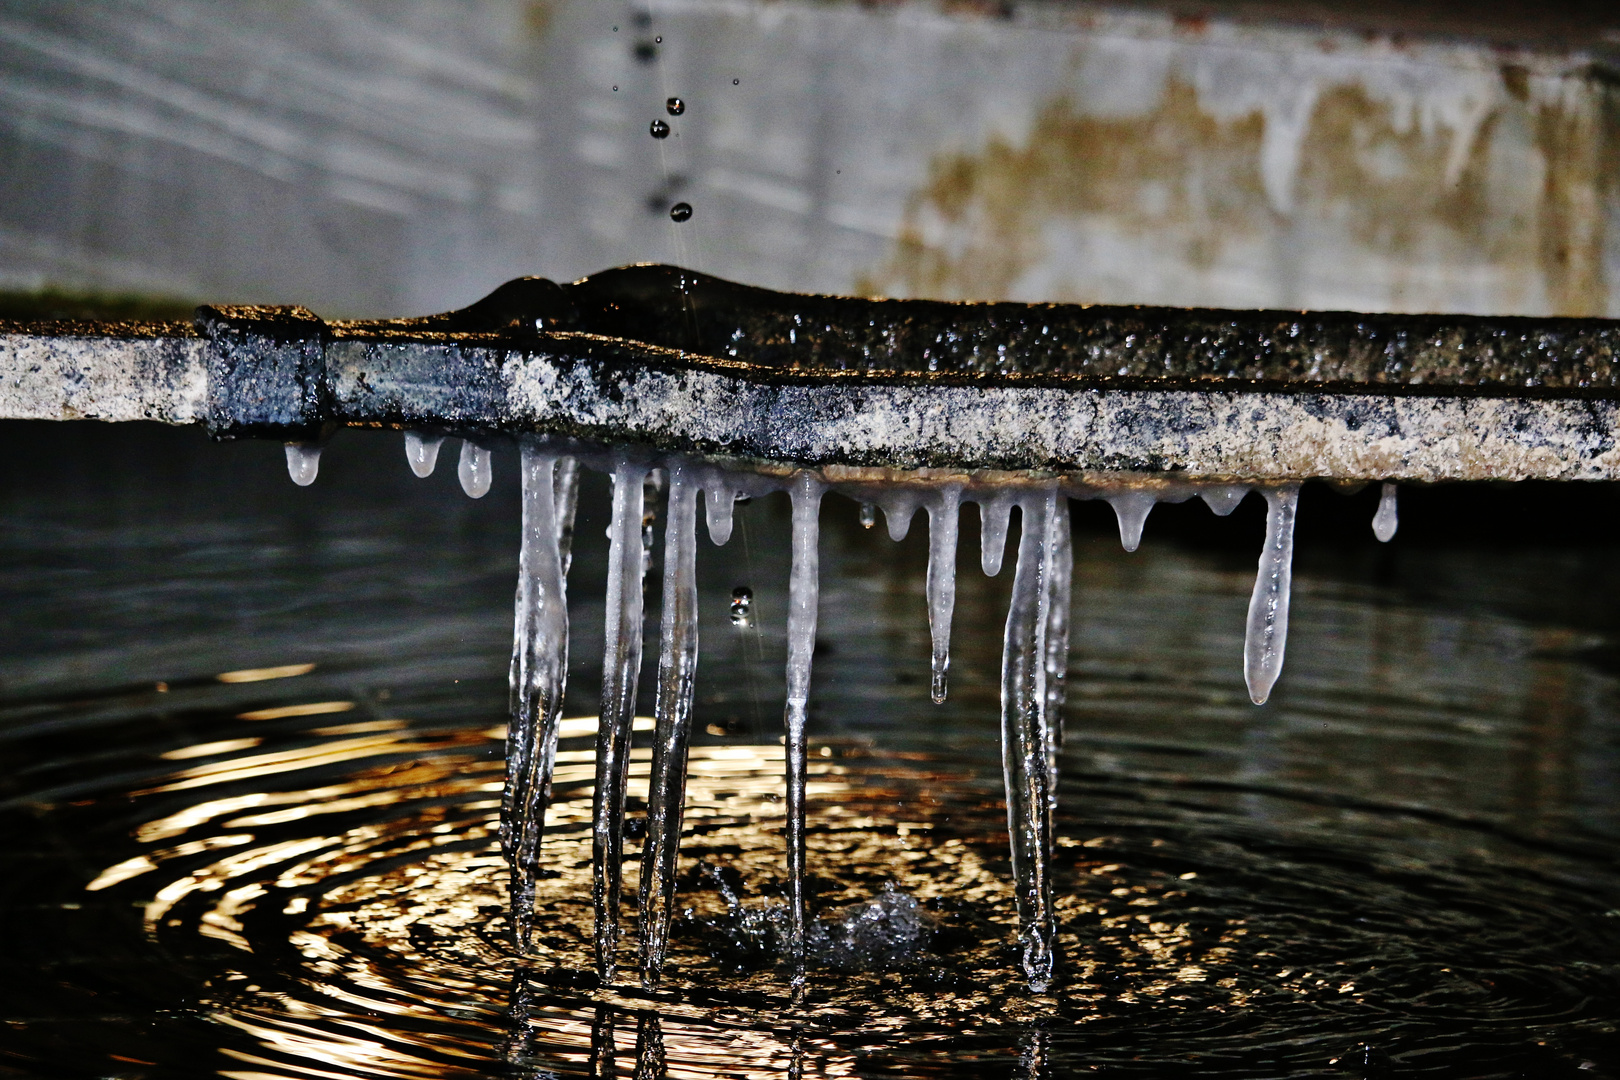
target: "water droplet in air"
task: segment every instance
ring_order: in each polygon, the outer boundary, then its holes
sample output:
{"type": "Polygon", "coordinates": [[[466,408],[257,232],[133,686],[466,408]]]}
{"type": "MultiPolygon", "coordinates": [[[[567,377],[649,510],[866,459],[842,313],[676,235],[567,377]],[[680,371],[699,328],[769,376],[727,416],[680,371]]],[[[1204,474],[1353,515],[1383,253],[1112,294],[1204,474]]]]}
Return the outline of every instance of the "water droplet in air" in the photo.
{"type": "Polygon", "coordinates": [[[859,519],[861,524],[864,529],[871,529],[875,526],[876,520],[876,509],[874,505],[870,503],[861,503],[859,511],[859,519]]]}
{"type": "Polygon", "coordinates": [[[661,44],[663,40],[661,36],[655,36],[654,40],[656,44],[661,44]]]}
{"type": "Polygon", "coordinates": [[[616,85],[612,85],[612,90],[613,92],[617,92],[620,88],[616,85]]]}
{"type": "Polygon", "coordinates": [[[660,119],[656,119],[651,122],[649,129],[649,134],[656,139],[664,139],[670,134],[670,126],[664,121],[660,119]]]}
{"type": "Polygon", "coordinates": [[[745,586],[738,586],[732,592],[730,607],[730,617],[733,624],[740,627],[747,627],[752,626],[751,607],[753,596],[751,589],[745,586]]]}
{"type": "Polygon", "coordinates": [[[670,216],[672,220],[678,223],[687,221],[691,218],[693,211],[689,203],[683,202],[678,202],[671,207],[670,212],[670,216]]]}
{"type": "Polygon", "coordinates": [[[680,97],[672,97],[667,99],[666,106],[668,113],[673,116],[678,116],[683,114],[685,110],[685,103],[680,97]]]}
{"type": "Polygon", "coordinates": [[[732,82],[734,86],[740,85],[740,79],[734,78],[732,82]]]}

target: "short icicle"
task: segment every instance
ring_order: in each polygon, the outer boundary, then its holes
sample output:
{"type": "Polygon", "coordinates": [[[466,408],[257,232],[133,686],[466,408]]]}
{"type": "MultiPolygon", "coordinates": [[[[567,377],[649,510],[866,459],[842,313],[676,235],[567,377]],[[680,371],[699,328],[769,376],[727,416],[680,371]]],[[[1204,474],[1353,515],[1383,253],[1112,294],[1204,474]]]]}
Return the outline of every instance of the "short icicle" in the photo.
{"type": "Polygon", "coordinates": [[[1249,488],[1241,485],[1216,485],[1202,488],[1198,494],[1217,516],[1229,516],[1248,494],[1249,488]]]}
{"type": "Polygon", "coordinates": [[[646,467],[619,460],[614,467],[605,613],[605,642],[600,713],[596,742],[595,791],[593,806],[593,869],[594,937],[598,972],[604,983],[612,980],[616,971],[624,832],[624,812],[633,723],[642,655],[644,558],[642,540],[646,467]]]}
{"type": "Polygon", "coordinates": [[[1259,561],[1258,575],[1248,610],[1244,658],[1244,675],[1252,701],[1257,705],[1265,703],[1281,671],[1287,637],[1294,530],[1299,488],[1296,484],[1263,490],[1267,503],[1266,540],[1259,561]]]}
{"type": "Polygon", "coordinates": [[[1048,498],[1048,527],[1043,580],[1045,587],[1044,641],[1045,711],[1043,723],[1049,766],[1049,810],[1056,812],[1059,759],[1064,736],[1062,712],[1066,697],[1066,680],[1070,639],[1070,617],[1073,564],[1072,537],[1068,498],[1055,490],[1048,498]]]}
{"type": "Polygon", "coordinates": [[[1115,509],[1122,546],[1126,552],[1135,552],[1139,546],[1146,520],[1157,500],[1151,492],[1140,490],[1125,490],[1108,497],[1107,501],[1115,509]]]}
{"type": "Polygon", "coordinates": [[[793,969],[792,984],[797,997],[805,987],[807,909],[804,887],[806,860],[807,705],[818,616],[819,586],[819,509],[825,487],[812,473],[802,472],[795,477],[790,488],[792,507],[792,553],[789,599],[786,681],[787,695],[785,714],[789,931],[789,951],[793,969]]]}
{"type": "Polygon", "coordinates": [[[661,621],[661,643],[655,714],[655,739],[648,802],[648,820],[640,883],[640,961],[642,986],[651,988],[657,985],[664,963],[674,908],[677,862],[684,804],[694,682],[698,655],[697,594],[695,576],[697,482],[678,463],[669,469],[661,621]]]}
{"type": "Polygon", "coordinates": [[[1372,523],[1372,527],[1376,538],[1381,542],[1388,543],[1394,536],[1398,530],[1397,489],[1395,484],[1386,482],[1382,486],[1380,502],[1372,523]]]}
{"type": "Polygon", "coordinates": [[[491,452],[470,440],[463,440],[458,467],[458,477],[465,493],[472,498],[481,498],[490,488],[492,480],[491,452]]]}
{"type": "Polygon", "coordinates": [[[733,530],[735,505],[737,494],[729,485],[715,480],[715,486],[705,488],[705,518],[711,542],[717,546],[723,546],[728,542],[733,530]]]}
{"type": "Polygon", "coordinates": [[[984,574],[992,577],[998,575],[1003,563],[1012,502],[1011,497],[1006,495],[995,495],[979,500],[981,524],[981,567],[984,574]]]}
{"type": "Polygon", "coordinates": [[[426,435],[413,431],[405,431],[404,436],[407,460],[414,475],[420,478],[427,478],[433,473],[444,436],[440,435],[426,435]]]}
{"type": "Polygon", "coordinates": [[[310,486],[317,478],[322,447],[318,445],[293,442],[289,442],[284,445],[289,476],[295,484],[302,487],[310,486]]]}
{"type": "Polygon", "coordinates": [[[1021,535],[1005,633],[1002,669],[1002,749],[1012,868],[1017,902],[1022,967],[1033,992],[1044,993],[1052,981],[1055,963],[1055,932],[1050,879],[1052,781],[1044,721],[1047,707],[1045,683],[1048,590],[1045,582],[1048,499],[1034,494],[1022,501],[1021,535]]]}
{"type": "Polygon", "coordinates": [[[511,676],[511,712],[507,743],[507,779],[503,797],[501,835],[503,849],[511,869],[510,905],[515,943],[520,952],[528,952],[532,939],[534,893],[544,821],[550,800],[552,777],[567,668],[568,619],[558,535],[554,482],[556,458],[526,444],[521,455],[522,531],[511,676]]]}
{"type": "Polygon", "coordinates": [[[928,503],[930,548],[926,582],[929,622],[932,644],[931,697],[936,704],[947,700],[950,659],[950,639],[956,588],[955,570],[958,545],[961,489],[953,485],[944,489],[928,503]]]}
{"type": "Polygon", "coordinates": [[[914,492],[901,490],[882,502],[888,534],[893,542],[903,541],[909,532],[911,523],[920,501],[914,492]]]}

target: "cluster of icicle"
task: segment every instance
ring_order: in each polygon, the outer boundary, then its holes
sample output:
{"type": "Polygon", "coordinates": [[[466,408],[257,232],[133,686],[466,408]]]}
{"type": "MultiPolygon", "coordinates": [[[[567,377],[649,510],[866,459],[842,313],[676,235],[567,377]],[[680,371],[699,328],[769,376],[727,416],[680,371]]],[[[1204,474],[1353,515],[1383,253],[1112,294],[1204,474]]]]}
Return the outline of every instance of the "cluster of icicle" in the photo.
{"type": "MultiPolygon", "coordinates": [[[[806,713],[817,622],[819,507],[829,484],[812,469],[773,475],[725,470],[711,463],[622,451],[590,462],[612,475],[604,654],[593,813],[595,944],[599,973],[605,982],[616,975],[626,790],[641,654],[649,502],[667,476],[660,648],[655,705],[655,738],[640,886],[639,968],[643,986],[657,984],[672,924],[697,658],[696,515],[701,492],[710,541],[723,546],[731,536],[735,501],[785,489],[792,503],[785,721],[790,950],[795,992],[805,985],[806,713]]],[[[1154,503],[1201,496],[1217,515],[1228,515],[1251,489],[1268,501],[1265,541],[1247,617],[1244,671],[1252,701],[1264,704],[1281,671],[1287,632],[1297,485],[1185,484],[1147,488],[1055,478],[978,485],[932,481],[920,475],[891,482],[830,485],[862,502],[862,524],[875,524],[874,504],[883,508],[891,538],[903,540],[918,509],[927,511],[931,538],[926,589],[932,644],[932,698],[946,700],[960,504],[977,502],[981,516],[981,567],[988,576],[1000,573],[1012,507],[1020,508],[1021,528],[1002,661],[1002,743],[1007,812],[1019,918],[1022,967],[1033,991],[1044,992],[1054,977],[1056,936],[1049,871],[1069,636],[1072,553],[1068,498],[1103,498],[1116,510],[1123,547],[1134,552],[1154,503]]],[[[569,646],[566,589],[578,472],[577,460],[533,441],[521,448],[522,530],[501,840],[511,871],[511,915],[517,946],[530,949],[544,821],[550,802],[569,646]]],[[[458,473],[466,494],[481,498],[491,487],[489,448],[464,440],[458,473]]],[[[432,473],[443,437],[406,433],[407,458],[418,477],[432,473]]],[[[295,483],[313,482],[320,450],[288,445],[288,466],[295,483]]],[[[1396,532],[1395,486],[1386,483],[1372,527],[1385,542],[1396,532]]]]}

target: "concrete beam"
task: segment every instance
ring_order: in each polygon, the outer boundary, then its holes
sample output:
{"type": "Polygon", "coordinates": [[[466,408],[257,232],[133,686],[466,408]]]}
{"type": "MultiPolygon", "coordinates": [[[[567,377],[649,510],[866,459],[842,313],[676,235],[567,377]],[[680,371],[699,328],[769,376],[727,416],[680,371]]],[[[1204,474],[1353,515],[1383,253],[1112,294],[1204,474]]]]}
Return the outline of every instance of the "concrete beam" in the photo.
{"type": "Polygon", "coordinates": [[[889,301],[769,293],[666,266],[608,271],[569,285],[520,278],[468,309],[420,319],[328,323],[301,309],[200,308],[198,324],[13,326],[0,336],[0,417],[204,422],[216,436],[311,440],[333,425],[417,427],[485,437],[531,434],[767,463],[873,470],[917,469],[1151,473],[1191,479],[1344,480],[1614,479],[1620,476],[1620,325],[1606,320],[1482,318],[889,301]]]}

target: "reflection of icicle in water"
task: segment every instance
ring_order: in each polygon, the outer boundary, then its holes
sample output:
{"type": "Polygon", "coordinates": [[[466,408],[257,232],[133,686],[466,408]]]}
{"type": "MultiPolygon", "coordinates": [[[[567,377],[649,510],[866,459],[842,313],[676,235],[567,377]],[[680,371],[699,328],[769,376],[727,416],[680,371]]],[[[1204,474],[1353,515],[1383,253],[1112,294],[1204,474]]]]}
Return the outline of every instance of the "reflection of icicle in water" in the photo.
{"type": "Polygon", "coordinates": [[[1056,812],[1058,762],[1063,740],[1062,710],[1066,695],[1066,679],[1070,638],[1069,623],[1072,588],[1073,554],[1070,517],[1067,497],[1055,491],[1048,498],[1048,532],[1043,564],[1045,641],[1044,646],[1045,712],[1043,721],[1050,776],[1049,787],[1049,810],[1056,812]]]}
{"type": "Polygon", "coordinates": [[[926,584],[929,622],[932,645],[931,678],[931,698],[936,703],[943,703],[947,697],[951,631],[956,589],[955,569],[958,544],[961,488],[953,485],[944,489],[928,502],[930,545],[926,584]]]}
{"type": "Polygon", "coordinates": [[[406,431],[404,435],[407,460],[413,473],[420,478],[426,478],[433,473],[444,436],[440,435],[426,435],[413,431],[406,431]]]}
{"type": "Polygon", "coordinates": [[[788,852],[789,952],[794,969],[793,984],[797,992],[805,982],[806,899],[804,893],[806,853],[807,703],[818,616],[819,584],[819,509],[824,489],[820,481],[807,470],[796,475],[790,489],[792,504],[792,553],[788,616],[787,697],[785,713],[788,852]]]}
{"type": "Polygon", "coordinates": [[[639,1018],[636,1045],[636,1064],[632,1080],[666,1080],[667,1074],[666,1053],[663,1041],[660,1015],[654,1011],[642,1012],[639,1018]]]}
{"type": "Polygon", "coordinates": [[[567,666],[568,623],[562,564],[558,543],[560,527],[555,487],[556,458],[526,444],[521,455],[522,505],[522,538],[511,673],[511,715],[507,743],[507,781],[503,798],[501,836],[504,851],[511,866],[511,903],[514,937],[520,952],[528,949],[532,933],[533,899],[544,820],[551,794],[551,781],[567,666]]]}
{"type": "Polygon", "coordinates": [[[612,1006],[599,1005],[595,1010],[592,1024],[590,1054],[587,1073],[590,1077],[605,1080],[617,1077],[615,1011],[612,1006]]]}
{"type": "Polygon", "coordinates": [[[646,467],[621,461],[614,469],[605,614],[605,644],[600,712],[596,745],[596,768],[593,813],[593,900],[595,912],[595,941],[598,971],[604,981],[613,979],[616,963],[622,871],[624,806],[639,672],[642,658],[644,560],[641,534],[646,467]]]}
{"type": "Polygon", "coordinates": [[[289,442],[284,445],[289,476],[297,486],[310,486],[318,476],[319,462],[322,448],[318,445],[289,442]]]}
{"type": "Polygon", "coordinates": [[[1372,523],[1374,534],[1380,542],[1389,542],[1396,533],[1398,526],[1397,499],[1396,484],[1386,482],[1382,486],[1380,501],[1372,523]]]}
{"type": "Polygon", "coordinates": [[[472,498],[481,498],[490,488],[492,480],[491,452],[486,448],[479,446],[470,440],[463,440],[458,467],[458,477],[465,493],[472,498]]]}
{"type": "Polygon", "coordinates": [[[1012,503],[1012,496],[1004,494],[978,498],[981,520],[981,569],[988,576],[995,576],[999,574],[1003,561],[1012,503]]]}
{"type": "Polygon", "coordinates": [[[1134,552],[1138,548],[1147,517],[1156,503],[1156,497],[1149,491],[1128,489],[1109,496],[1107,500],[1116,512],[1121,541],[1125,551],[1134,552]]]}
{"type": "Polygon", "coordinates": [[[1021,501],[1022,517],[1017,562],[1005,632],[1002,668],[1002,748],[1012,866],[1018,911],[1022,967],[1033,991],[1045,992],[1053,976],[1055,935],[1049,869],[1051,846],[1051,782],[1045,720],[1047,707],[1045,683],[1047,587],[1044,578],[1049,496],[1031,496],[1021,501]]]}
{"type": "Polygon", "coordinates": [[[1248,611],[1244,658],[1245,679],[1254,704],[1264,704],[1282,668],[1287,635],[1294,528],[1299,488],[1296,484],[1264,490],[1268,505],[1265,546],[1260,556],[1258,574],[1248,611]]]}
{"type": "Polygon", "coordinates": [[[698,652],[698,637],[695,559],[697,483],[679,463],[670,468],[667,510],[661,619],[661,645],[655,713],[656,727],[648,805],[648,820],[640,884],[640,959],[643,986],[656,985],[664,960],[674,908],[675,875],[682,821],[694,681],[698,652]]]}

